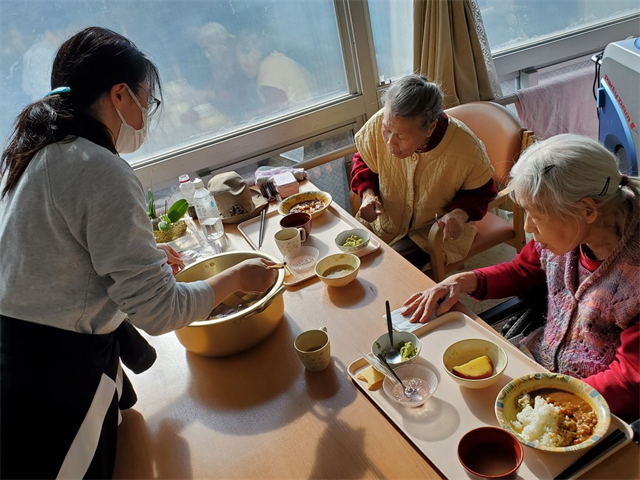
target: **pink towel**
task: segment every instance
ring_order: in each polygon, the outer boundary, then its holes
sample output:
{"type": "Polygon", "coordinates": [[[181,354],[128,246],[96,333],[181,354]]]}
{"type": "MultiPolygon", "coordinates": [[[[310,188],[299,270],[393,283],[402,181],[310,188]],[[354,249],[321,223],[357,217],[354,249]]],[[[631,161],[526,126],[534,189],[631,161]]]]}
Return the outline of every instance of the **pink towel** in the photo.
{"type": "Polygon", "coordinates": [[[592,88],[595,68],[588,66],[578,70],[552,78],[539,85],[519,90],[516,93],[519,99],[516,106],[521,122],[527,129],[532,130],[538,138],[545,139],[561,133],[572,133],[585,135],[598,139],[598,120],[595,101],[593,97],[592,88]]]}

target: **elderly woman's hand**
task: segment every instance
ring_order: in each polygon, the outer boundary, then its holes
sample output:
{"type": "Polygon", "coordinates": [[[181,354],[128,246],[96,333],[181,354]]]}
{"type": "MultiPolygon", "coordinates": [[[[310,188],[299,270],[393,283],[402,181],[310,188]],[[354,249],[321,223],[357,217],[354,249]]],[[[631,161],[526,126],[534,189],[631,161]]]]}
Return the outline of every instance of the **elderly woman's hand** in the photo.
{"type": "Polygon", "coordinates": [[[444,224],[444,240],[455,240],[459,238],[463,231],[465,224],[469,218],[468,214],[461,209],[456,209],[443,216],[439,222],[440,225],[444,224]]]}
{"type": "Polygon", "coordinates": [[[427,290],[413,294],[403,304],[406,308],[401,314],[405,316],[413,314],[410,320],[411,323],[425,323],[428,319],[433,311],[439,316],[449,311],[459,300],[460,293],[472,293],[476,291],[478,287],[478,282],[476,274],[472,272],[466,272],[451,276],[427,290]]]}
{"type": "Polygon", "coordinates": [[[378,197],[367,189],[364,193],[362,198],[362,202],[360,207],[359,212],[361,218],[368,222],[374,222],[378,216],[383,213],[383,208],[381,203],[379,202],[378,197]]]}

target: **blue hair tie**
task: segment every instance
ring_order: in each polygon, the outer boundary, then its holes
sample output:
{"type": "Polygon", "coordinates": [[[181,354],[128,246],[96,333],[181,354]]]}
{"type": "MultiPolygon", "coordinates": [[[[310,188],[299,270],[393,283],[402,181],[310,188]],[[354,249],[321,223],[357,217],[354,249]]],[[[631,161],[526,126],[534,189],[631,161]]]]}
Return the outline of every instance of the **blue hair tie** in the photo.
{"type": "Polygon", "coordinates": [[[46,94],[44,98],[46,98],[50,96],[55,95],[66,93],[68,93],[71,91],[70,87],[62,86],[64,87],[59,87],[52,90],[47,94],[46,94]]]}

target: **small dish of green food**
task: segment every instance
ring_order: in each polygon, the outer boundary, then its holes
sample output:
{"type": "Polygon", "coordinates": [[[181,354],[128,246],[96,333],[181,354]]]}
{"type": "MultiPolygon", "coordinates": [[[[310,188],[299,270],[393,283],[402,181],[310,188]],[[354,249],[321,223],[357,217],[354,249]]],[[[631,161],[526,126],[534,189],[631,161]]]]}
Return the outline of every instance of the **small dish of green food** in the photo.
{"type": "MultiPolygon", "coordinates": [[[[421,347],[421,341],[416,335],[410,332],[394,332],[393,337],[393,344],[395,348],[400,354],[400,358],[394,367],[405,364],[411,363],[420,357],[421,347]]],[[[380,354],[386,358],[387,353],[390,348],[389,336],[388,332],[384,332],[377,340],[372,343],[371,351],[374,356],[380,354]]]]}
{"type": "Polygon", "coordinates": [[[371,238],[371,233],[364,229],[353,229],[340,232],[335,239],[335,243],[339,250],[349,253],[352,253],[364,250],[367,246],[371,238]]]}

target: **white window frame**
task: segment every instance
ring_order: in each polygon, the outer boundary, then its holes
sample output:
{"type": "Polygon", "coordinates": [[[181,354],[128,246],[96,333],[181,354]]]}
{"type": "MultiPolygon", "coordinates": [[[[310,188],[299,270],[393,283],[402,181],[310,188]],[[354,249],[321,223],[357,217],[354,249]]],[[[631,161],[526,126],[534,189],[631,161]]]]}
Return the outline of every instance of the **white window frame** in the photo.
{"type": "Polygon", "coordinates": [[[248,164],[348,130],[357,131],[378,109],[377,95],[378,77],[370,31],[368,6],[366,0],[334,0],[341,45],[345,63],[349,93],[340,98],[257,125],[250,127],[243,131],[235,131],[226,136],[210,139],[159,155],[153,156],[132,166],[145,188],[159,189],[175,184],[180,174],[216,170],[222,171],[248,164]]]}
{"type": "Polygon", "coordinates": [[[638,36],[640,32],[640,14],[633,14],[595,26],[592,26],[566,34],[544,39],[537,43],[495,53],[493,57],[499,79],[503,81],[519,76],[520,72],[531,69],[539,69],[602,51],[609,43],[621,40],[631,36],[638,36]]]}

